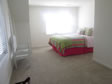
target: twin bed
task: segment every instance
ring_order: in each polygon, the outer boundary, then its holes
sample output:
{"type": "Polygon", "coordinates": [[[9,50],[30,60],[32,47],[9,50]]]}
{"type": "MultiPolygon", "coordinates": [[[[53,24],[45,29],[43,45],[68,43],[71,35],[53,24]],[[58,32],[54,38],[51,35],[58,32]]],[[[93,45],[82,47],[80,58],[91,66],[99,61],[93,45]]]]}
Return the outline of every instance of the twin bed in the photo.
{"type": "Polygon", "coordinates": [[[75,35],[77,34],[73,35],[74,34],[70,35],[57,35],[53,36],[49,39],[49,43],[55,51],[61,55],[62,56],[77,55],[82,54],[89,53],[93,52],[93,36],[81,35],[75,35]]]}

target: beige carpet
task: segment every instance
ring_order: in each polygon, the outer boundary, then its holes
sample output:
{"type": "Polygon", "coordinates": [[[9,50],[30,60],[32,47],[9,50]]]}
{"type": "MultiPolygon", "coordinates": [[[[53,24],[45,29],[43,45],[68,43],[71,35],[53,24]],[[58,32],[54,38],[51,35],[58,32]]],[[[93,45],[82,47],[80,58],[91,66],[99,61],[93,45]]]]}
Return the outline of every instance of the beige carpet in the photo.
{"type": "Polygon", "coordinates": [[[31,84],[112,84],[112,70],[109,69],[92,61],[92,54],[79,55],[66,57],[62,57],[60,56],[55,52],[50,48],[52,47],[48,47],[44,48],[40,48],[33,50],[32,55],[29,59],[22,60],[19,62],[18,69],[14,70],[11,82],[11,84],[13,84],[18,81],[24,80],[27,76],[30,76],[31,78],[31,84]]]}

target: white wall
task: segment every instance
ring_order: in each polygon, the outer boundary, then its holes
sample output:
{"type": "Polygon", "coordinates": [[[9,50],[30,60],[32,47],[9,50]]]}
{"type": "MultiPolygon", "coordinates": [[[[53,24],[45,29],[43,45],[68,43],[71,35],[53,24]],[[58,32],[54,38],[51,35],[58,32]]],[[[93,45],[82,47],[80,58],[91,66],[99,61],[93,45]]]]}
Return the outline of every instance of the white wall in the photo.
{"type": "Polygon", "coordinates": [[[30,31],[28,30],[30,30],[29,26],[30,28],[29,23],[29,7],[28,3],[29,5],[28,0],[8,0],[10,9],[11,10],[11,14],[13,21],[13,25],[15,29],[14,30],[16,31],[14,31],[16,35],[17,39],[17,42],[18,48],[24,48],[28,47],[28,42],[27,44],[28,41],[27,40],[30,40],[30,31]],[[27,33],[28,31],[28,35],[27,33]],[[28,36],[28,39],[27,38],[28,36]]]}
{"type": "Polygon", "coordinates": [[[90,27],[94,27],[94,8],[95,8],[94,4],[94,0],[92,0],[86,3],[83,3],[81,7],[79,9],[79,28],[90,27]]]}
{"type": "MultiPolygon", "coordinates": [[[[11,58],[11,54],[9,51],[8,55],[4,56],[3,59],[0,60],[0,84],[9,84],[10,79],[12,71],[11,58]]],[[[7,38],[9,42],[11,35],[11,33],[10,30],[11,32],[10,28],[11,30],[10,25],[11,27],[10,22],[10,13],[9,12],[7,0],[0,0],[0,4],[2,5],[3,12],[6,25],[7,34],[8,38],[7,38]]],[[[10,47],[9,45],[9,49],[10,51],[10,47]]]]}
{"type": "Polygon", "coordinates": [[[95,38],[95,47],[94,56],[94,60],[112,69],[112,0],[96,0],[95,3],[95,34],[94,32],[95,38]]]}
{"type": "MultiPolygon", "coordinates": [[[[74,17],[76,17],[76,24],[78,24],[78,8],[76,7],[70,8],[64,7],[66,8],[62,7],[57,7],[59,8],[55,7],[46,7],[34,6],[30,6],[30,25],[31,35],[32,47],[37,47],[48,46],[48,41],[50,36],[48,35],[46,35],[46,30],[45,23],[42,16],[43,12],[48,11],[54,11],[63,9],[67,9],[71,12],[74,17]]],[[[78,28],[78,25],[74,26],[77,28],[78,28]]]]}

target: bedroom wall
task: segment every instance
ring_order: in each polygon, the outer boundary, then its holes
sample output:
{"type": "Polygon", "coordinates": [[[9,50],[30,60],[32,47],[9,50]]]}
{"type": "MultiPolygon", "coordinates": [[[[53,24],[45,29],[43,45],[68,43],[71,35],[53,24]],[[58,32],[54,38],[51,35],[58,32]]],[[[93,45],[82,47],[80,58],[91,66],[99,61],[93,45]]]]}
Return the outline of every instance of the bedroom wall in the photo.
{"type": "MultiPolygon", "coordinates": [[[[42,12],[45,12],[45,10],[50,10],[51,11],[58,10],[61,8],[59,7],[57,8],[58,7],[53,7],[53,9],[49,7],[34,6],[30,6],[30,23],[31,37],[32,45],[33,49],[35,47],[41,47],[48,46],[48,41],[50,36],[48,35],[46,35],[46,29],[44,21],[42,16],[42,12]]],[[[65,8],[70,10],[70,13],[71,11],[74,16],[75,17],[77,17],[76,24],[78,24],[78,8],[74,8],[76,7],[72,8],[65,8]]],[[[60,9],[64,9],[64,7],[61,7],[62,8],[60,9]]],[[[78,28],[78,25],[75,26],[78,28]]]]}
{"type": "Polygon", "coordinates": [[[83,3],[81,7],[79,9],[79,28],[90,27],[94,27],[94,13],[95,5],[94,4],[95,0],[90,0],[89,2],[85,3],[83,3]]]}
{"type": "Polygon", "coordinates": [[[95,40],[94,38],[95,42],[95,47],[94,56],[94,60],[101,64],[102,64],[112,69],[112,0],[96,0],[95,3],[95,31],[94,36],[95,34],[95,40]]]}
{"type": "Polygon", "coordinates": [[[27,40],[26,38],[28,35],[30,41],[30,31],[28,30],[30,30],[29,26],[30,28],[29,23],[29,4],[28,0],[8,0],[10,9],[11,11],[12,21],[13,19],[14,32],[17,38],[17,42],[18,48],[26,48],[28,46],[27,42],[28,38],[27,40]],[[29,35],[26,34],[27,31],[29,34],[29,35]]]}

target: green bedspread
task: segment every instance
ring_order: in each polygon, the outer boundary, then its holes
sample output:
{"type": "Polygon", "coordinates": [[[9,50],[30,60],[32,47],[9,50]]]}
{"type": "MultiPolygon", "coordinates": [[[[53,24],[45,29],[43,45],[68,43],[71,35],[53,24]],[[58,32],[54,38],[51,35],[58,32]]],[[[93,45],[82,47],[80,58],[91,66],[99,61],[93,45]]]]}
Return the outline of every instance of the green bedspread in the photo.
{"type": "Polygon", "coordinates": [[[84,36],[78,35],[55,35],[57,36],[52,36],[49,41],[49,44],[55,46],[60,52],[64,53],[64,49],[78,47],[85,47],[85,40],[84,36]]]}

